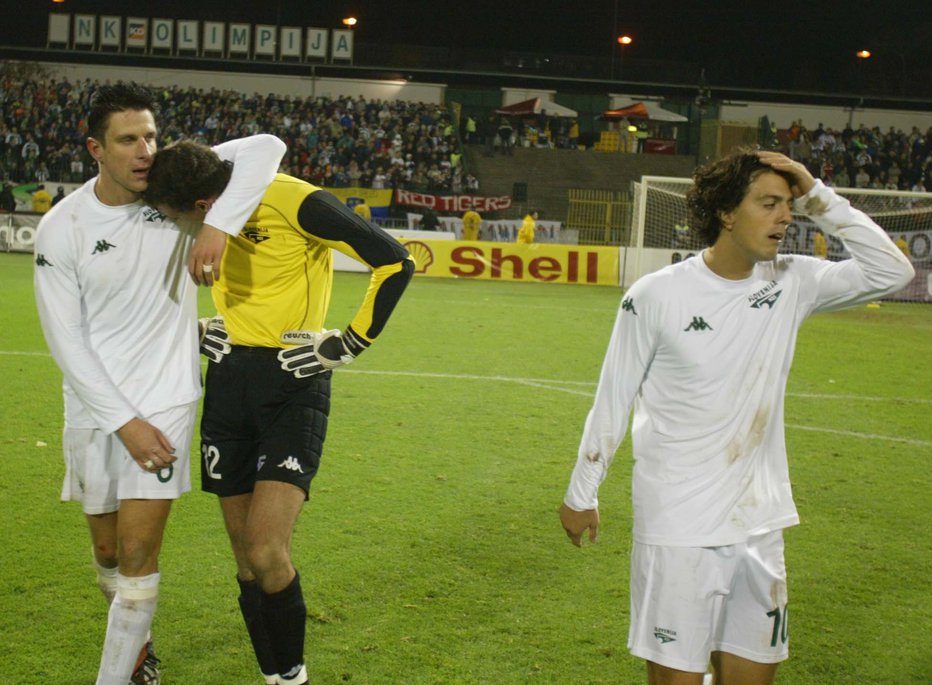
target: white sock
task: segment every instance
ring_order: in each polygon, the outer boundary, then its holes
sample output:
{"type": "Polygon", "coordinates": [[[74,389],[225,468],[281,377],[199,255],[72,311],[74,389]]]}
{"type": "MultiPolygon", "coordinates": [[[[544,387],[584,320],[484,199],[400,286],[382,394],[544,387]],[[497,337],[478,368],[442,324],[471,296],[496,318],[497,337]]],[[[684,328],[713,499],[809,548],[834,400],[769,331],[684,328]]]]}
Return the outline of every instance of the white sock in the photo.
{"type": "Polygon", "coordinates": [[[116,596],[110,608],[107,631],[96,685],[127,685],[130,679],[141,648],[145,644],[157,604],[160,573],[155,573],[147,576],[135,577],[117,576],[117,591],[116,596]]]}
{"type": "Polygon", "coordinates": [[[107,601],[108,605],[111,605],[116,594],[118,569],[117,567],[109,568],[100,565],[96,558],[94,560],[97,576],[97,584],[107,601]]]}
{"type": "Polygon", "coordinates": [[[712,674],[705,674],[703,680],[703,685],[711,685],[712,683],[712,674]]]}

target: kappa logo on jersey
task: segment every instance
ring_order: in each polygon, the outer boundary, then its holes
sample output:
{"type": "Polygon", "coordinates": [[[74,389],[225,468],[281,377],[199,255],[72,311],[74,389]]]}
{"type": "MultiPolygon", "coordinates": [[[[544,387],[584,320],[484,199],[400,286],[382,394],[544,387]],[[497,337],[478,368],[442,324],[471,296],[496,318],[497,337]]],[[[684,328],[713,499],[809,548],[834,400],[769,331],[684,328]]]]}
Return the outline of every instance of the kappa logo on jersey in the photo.
{"type": "Polygon", "coordinates": [[[35,261],[35,264],[40,267],[45,266],[53,266],[44,256],[43,254],[38,254],[35,261]]]}
{"type": "Polygon", "coordinates": [[[93,254],[104,253],[108,251],[112,248],[116,248],[116,245],[112,244],[105,240],[98,240],[92,253],[93,254]]]}
{"type": "Polygon", "coordinates": [[[297,459],[292,456],[288,456],[283,462],[278,465],[278,468],[285,468],[303,474],[303,471],[297,459]]]}
{"type": "Polygon", "coordinates": [[[704,319],[700,316],[701,317],[693,317],[692,321],[683,331],[697,331],[714,330],[710,325],[706,323],[704,319]]]}
{"type": "Polygon", "coordinates": [[[774,290],[778,285],[776,281],[771,281],[767,286],[748,296],[748,300],[751,304],[750,307],[761,309],[764,305],[772,309],[774,305],[782,293],[782,290],[774,290]]]}
{"type": "Polygon", "coordinates": [[[622,310],[630,312],[636,316],[638,315],[634,306],[633,299],[629,297],[623,300],[622,305],[622,310]]]}
{"type": "Polygon", "coordinates": [[[677,633],[673,630],[655,627],[654,632],[654,637],[662,644],[666,644],[675,641],[677,633]]]}
{"type": "Polygon", "coordinates": [[[256,244],[258,244],[266,240],[270,239],[271,235],[268,235],[268,230],[260,227],[254,228],[246,228],[242,233],[245,238],[256,244]]]}

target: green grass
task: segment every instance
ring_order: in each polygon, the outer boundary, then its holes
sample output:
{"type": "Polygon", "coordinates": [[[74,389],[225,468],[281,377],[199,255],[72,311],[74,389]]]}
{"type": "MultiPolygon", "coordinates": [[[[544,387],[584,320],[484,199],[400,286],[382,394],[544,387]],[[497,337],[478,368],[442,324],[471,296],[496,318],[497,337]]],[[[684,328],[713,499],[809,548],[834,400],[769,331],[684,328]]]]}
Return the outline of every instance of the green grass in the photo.
{"type": "MultiPolygon", "coordinates": [[[[614,288],[416,279],[379,342],[356,363],[335,375],[331,428],[321,469],[295,535],[294,557],[303,579],[310,619],[307,651],[312,682],[374,684],[643,683],[644,666],[627,653],[630,447],[626,440],[600,496],[603,527],[600,542],[578,550],[568,543],[556,518],[620,297],[614,288]]],[[[804,326],[788,388],[787,435],[795,493],[803,524],[786,532],[791,600],[791,659],[779,669],[779,684],[928,683],[932,677],[932,555],[929,536],[932,435],[929,386],[932,309],[921,305],[886,305],[815,317],[804,326]]],[[[92,683],[107,612],[94,581],[88,537],[78,505],[58,503],[62,471],[60,374],[46,351],[33,305],[30,256],[0,254],[0,360],[2,429],[0,439],[0,683],[92,683]]],[[[166,685],[259,683],[236,603],[234,568],[215,499],[196,490],[175,504],[162,557],[163,584],[154,630],[166,685]]],[[[365,275],[337,274],[329,326],[342,326],[350,319],[367,283],[365,275]]]]}

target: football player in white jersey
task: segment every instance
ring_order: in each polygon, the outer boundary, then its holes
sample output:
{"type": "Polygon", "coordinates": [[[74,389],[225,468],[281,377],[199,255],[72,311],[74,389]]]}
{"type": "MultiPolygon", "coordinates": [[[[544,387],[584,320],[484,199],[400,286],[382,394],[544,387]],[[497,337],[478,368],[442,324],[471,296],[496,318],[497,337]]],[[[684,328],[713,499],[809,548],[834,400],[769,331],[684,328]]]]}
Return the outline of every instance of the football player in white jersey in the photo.
{"type": "Polygon", "coordinates": [[[227,232],[236,235],[256,206],[276,172],[286,146],[274,136],[257,136],[217,146],[219,156],[235,161],[237,173],[206,218],[193,250],[194,236],[140,201],[156,146],[155,102],[148,90],[131,83],[99,88],[88,119],[88,150],[99,164],[99,174],[55,206],[39,223],[36,244],[35,291],[41,324],[48,346],[64,377],[65,428],[63,436],[66,470],[61,499],[81,502],[90,530],[99,586],[111,605],[97,685],[158,684],[159,676],[148,635],[159,594],[158,557],[171,502],[191,488],[189,456],[198,399],[201,393],[195,282],[184,274],[189,250],[199,283],[204,282],[203,265],[219,264],[227,232]]]}
{"type": "Polygon", "coordinates": [[[599,526],[598,490],[626,430],[632,406],[633,504],[629,651],[646,660],[649,685],[700,685],[710,662],[716,684],[767,685],[773,682],[777,665],[788,656],[787,599],[782,530],[799,522],[791,492],[784,439],[783,400],[798,328],[808,315],[869,302],[903,288],[913,278],[913,267],[879,226],[809,174],[804,166],[779,153],[743,149],[697,170],[688,199],[691,223],[709,246],[696,256],[643,277],[624,294],[559,518],[572,543],[580,545],[584,533],[594,542],[599,526]],[[839,263],[778,253],[794,208],[843,242],[852,257],[839,263]]]}

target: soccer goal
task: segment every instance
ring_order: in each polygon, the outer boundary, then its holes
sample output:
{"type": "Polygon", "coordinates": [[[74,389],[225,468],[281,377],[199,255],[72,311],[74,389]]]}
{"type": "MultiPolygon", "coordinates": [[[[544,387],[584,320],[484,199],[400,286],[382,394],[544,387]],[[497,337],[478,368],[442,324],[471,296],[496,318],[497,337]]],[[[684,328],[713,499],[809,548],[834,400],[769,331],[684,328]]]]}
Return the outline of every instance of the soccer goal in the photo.
{"type": "MultiPolygon", "coordinates": [[[[640,276],[698,253],[705,246],[689,225],[686,194],[693,184],[690,178],[646,176],[634,184],[630,245],[623,251],[622,284],[627,288],[640,276]]],[[[844,188],[835,188],[836,192],[849,199],[852,205],[866,213],[887,232],[914,265],[917,275],[908,287],[887,299],[914,302],[932,302],[932,193],[844,188]]],[[[781,252],[813,255],[817,248],[817,234],[821,233],[809,216],[799,214],[788,228],[781,252]]],[[[848,255],[839,239],[828,237],[825,242],[826,258],[839,261],[848,255]]]]}

